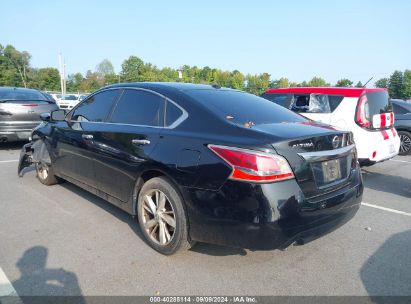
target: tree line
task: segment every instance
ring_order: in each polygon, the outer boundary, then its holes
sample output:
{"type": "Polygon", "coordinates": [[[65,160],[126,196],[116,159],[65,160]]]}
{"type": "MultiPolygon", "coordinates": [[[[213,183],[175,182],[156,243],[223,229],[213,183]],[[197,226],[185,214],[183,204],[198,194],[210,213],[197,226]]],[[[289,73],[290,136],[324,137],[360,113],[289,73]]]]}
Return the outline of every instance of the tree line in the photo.
{"type": "MultiPolygon", "coordinates": [[[[94,71],[88,70],[85,75],[80,72],[67,75],[67,92],[91,92],[106,85],[119,82],[159,81],[163,82],[176,81],[196,83],[213,84],[246,91],[258,95],[270,88],[331,86],[322,77],[314,77],[308,81],[304,81],[300,83],[290,81],[285,77],[272,80],[269,73],[251,74],[244,74],[237,70],[231,71],[226,71],[214,68],[183,65],[180,69],[176,69],[168,67],[160,68],[135,56],[131,56],[123,61],[120,72],[116,73],[112,64],[108,59],[104,59],[96,66],[94,71]]],[[[20,51],[11,45],[4,46],[0,44],[0,86],[28,87],[48,91],[60,91],[60,75],[58,69],[50,67],[35,68],[30,65],[31,54],[26,51],[20,51]]],[[[373,84],[377,87],[387,88],[392,98],[411,98],[411,70],[395,71],[389,77],[379,79],[373,84]]],[[[353,81],[344,78],[337,81],[336,87],[362,87],[363,85],[360,80],[354,85],[353,81]]]]}

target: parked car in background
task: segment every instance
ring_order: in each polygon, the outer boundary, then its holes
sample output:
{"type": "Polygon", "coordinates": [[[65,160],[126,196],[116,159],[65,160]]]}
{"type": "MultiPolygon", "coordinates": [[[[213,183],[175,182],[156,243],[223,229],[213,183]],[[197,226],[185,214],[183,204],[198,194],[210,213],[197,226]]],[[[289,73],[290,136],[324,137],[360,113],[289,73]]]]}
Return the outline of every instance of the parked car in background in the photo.
{"type": "Polygon", "coordinates": [[[80,94],[78,98],[79,101],[81,101],[85,99],[89,94],[80,94]]]}
{"type": "Polygon", "coordinates": [[[33,130],[33,141],[23,147],[18,172],[22,174],[24,168],[34,161],[39,181],[48,186],[65,179],[113,203],[132,215],[136,215],[145,239],[152,248],[164,254],[171,254],[181,249],[187,249],[196,241],[240,247],[260,249],[283,248],[295,242],[302,243],[316,238],[337,228],[353,217],[361,203],[363,188],[360,170],[351,133],[309,120],[267,100],[244,92],[212,86],[177,83],[128,83],[108,86],[93,93],[66,115],[63,110],[52,112],[50,117],[43,117],[47,122],[33,130]]]}
{"type": "Polygon", "coordinates": [[[56,93],[50,93],[50,94],[52,97],[56,102],[61,99],[61,96],[63,95],[56,93]]]}
{"type": "Polygon", "coordinates": [[[45,96],[47,100],[51,101],[56,102],[56,101],[51,94],[50,94],[46,92],[42,92],[41,90],[41,93],[45,96]]]}
{"type": "Polygon", "coordinates": [[[394,127],[394,116],[387,91],[379,88],[344,88],[322,87],[308,87],[306,88],[299,87],[295,88],[269,89],[261,96],[277,104],[292,110],[310,119],[331,125],[341,130],[347,130],[353,133],[357,148],[358,157],[362,165],[371,165],[392,158],[398,154],[400,146],[400,140],[394,127]]]}
{"type": "Polygon", "coordinates": [[[31,132],[41,121],[40,114],[58,109],[58,107],[55,102],[50,100],[40,91],[32,89],[9,87],[0,87],[0,142],[10,141],[27,140],[31,136],[31,132]]]}
{"type": "Polygon", "coordinates": [[[391,99],[393,110],[395,114],[395,127],[398,133],[401,142],[399,154],[402,155],[407,155],[411,153],[411,102],[398,99],[391,99]]]}
{"type": "Polygon", "coordinates": [[[77,94],[67,94],[63,96],[57,101],[57,103],[61,110],[62,109],[70,110],[78,104],[80,100],[79,99],[79,95],[77,94]]]}

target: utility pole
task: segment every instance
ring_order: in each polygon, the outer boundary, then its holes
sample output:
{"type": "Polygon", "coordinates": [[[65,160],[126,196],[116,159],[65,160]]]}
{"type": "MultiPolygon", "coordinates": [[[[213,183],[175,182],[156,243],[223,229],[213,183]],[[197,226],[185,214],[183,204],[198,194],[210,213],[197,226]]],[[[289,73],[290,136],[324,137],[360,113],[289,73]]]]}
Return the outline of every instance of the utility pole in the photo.
{"type": "Polygon", "coordinates": [[[62,97],[61,97],[63,100],[64,96],[64,82],[63,69],[62,56],[60,51],[59,56],[59,65],[60,77],[61,93],[62,97]]]}

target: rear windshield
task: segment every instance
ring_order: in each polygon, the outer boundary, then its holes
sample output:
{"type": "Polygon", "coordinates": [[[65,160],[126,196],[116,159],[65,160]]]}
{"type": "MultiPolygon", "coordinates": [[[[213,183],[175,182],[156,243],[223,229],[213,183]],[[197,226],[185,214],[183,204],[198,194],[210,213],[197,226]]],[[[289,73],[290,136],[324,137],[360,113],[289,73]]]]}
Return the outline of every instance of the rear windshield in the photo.
{"type": "Polygon", "coordinates": [[[42,94],[40,92],[34,91],[14,89],[4,89],[0,90],[0,101],[3,100],[11,101],[16,100],[22,101],[25,100],[46,100],[46,97],[42,94]]]}
{"type": "Polygon", "coordinates": [[[286,122],[302,122],[307,120],[301,116],[290,111],[266,99],[254,95],[239,91],[231,90],[189,90],[184,92],[204,105],[219,116],[238,124],[249,126],[263,124],[286,122]]]}
{"type": "Polygon", "coordinates": [[[369,120],[370,118],[371,120],[374,115],[379,114],[390,112],[392,111],[392,108],[388,94],[386,91],[381,91],[377,92],[367,92],[366,95],[368,101],[369,113],[369,120]]]}

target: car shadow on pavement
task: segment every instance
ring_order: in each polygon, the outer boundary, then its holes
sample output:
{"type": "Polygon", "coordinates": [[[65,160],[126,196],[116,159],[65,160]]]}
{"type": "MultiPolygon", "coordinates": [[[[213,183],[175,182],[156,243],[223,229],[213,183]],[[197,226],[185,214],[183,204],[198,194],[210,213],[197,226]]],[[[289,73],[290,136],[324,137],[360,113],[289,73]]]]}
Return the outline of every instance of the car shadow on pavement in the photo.
{"type": "Polygon", "coordinates": [[[28,141],[18,141],[16,142],[0,142],[0,150],[14,150],[18,149],[18,150],[22,148],[27,142],[28,141]]]}
{"type": "Polygon", "coordinates": [[[364,286],[368,293],[374,303],[399,303],[400,298],[396,299],[394,298],[388,299],[381,296],[411,296],[411,246],[411,230],[393,235],[372,255],[368,259],[363,265],[360,271],[360,276],[364,286]]]}
{"type": "Polygon", "coordinates": [[[23,303],[49,303],[55,297],[65,297],[70,296],[70,303],[81,304],[85,302],[80,289],[77,277],[74,273],[61,268],[46,268],[48,253],[48,249],[42,246],[35,246],[26,250],[16,264],[21,274],[20,278],[11,283],[13,286],[23,303]],[[47,298],[51,296],[52,298],[47,298]]]}
{"type": "Polygon", "coordinates": [[[400,176],[396,176],[374,172],[369,171],[363,168],[362,170],[362,174],[364,181],[364,186],[371,189],[385,192],[403,196],[411,199],[411,180],[407,178],[400,176]]]}

